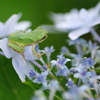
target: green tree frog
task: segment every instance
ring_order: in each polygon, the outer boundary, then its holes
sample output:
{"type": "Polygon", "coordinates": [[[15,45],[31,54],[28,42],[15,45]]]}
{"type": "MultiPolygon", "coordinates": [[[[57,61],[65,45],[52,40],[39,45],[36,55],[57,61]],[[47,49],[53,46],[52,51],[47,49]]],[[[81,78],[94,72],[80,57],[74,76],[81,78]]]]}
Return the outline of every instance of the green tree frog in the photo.
{"type": "Polygon", "coordinates": [[[39,43],[46,39],[48,34],[46,33],[49,33],[45,30],[39,27],[37,28],[31,32],[19,31],[14,32],[16,33],[11,33],[8,38],[8,46],[15,51],[19,53],[24,57],[24,53],[23,55],[24,51],[24,47],[26,46],[30,46],[31,44],[32,48],[32,51],[36,57],[39,57],[37,58],[41,57],[42,54],[37,54],[35,50],[35,46],[39,43]]]}

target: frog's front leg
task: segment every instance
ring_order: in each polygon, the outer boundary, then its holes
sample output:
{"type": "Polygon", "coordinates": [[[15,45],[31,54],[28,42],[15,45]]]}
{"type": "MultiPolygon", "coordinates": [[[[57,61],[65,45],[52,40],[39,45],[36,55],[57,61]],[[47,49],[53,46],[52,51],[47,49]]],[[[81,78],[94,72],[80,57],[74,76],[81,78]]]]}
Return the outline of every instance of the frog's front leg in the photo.
{"type": "Polygon", "coordinates": [[[33,44],[32,45],[32,51],[35,56],[39,58],[45,53],[38,54],[40,53],[37,53],[37,50],[36,52],[35,48],[37,44],[37,43],[33,44]]]}
{"type": "Polygon", "coordinates": [[[11,42],[8,42],[8,46],[16,52],[22,55],[23,58],[25,58],[23,52],[24,54],[24,47],[22,45],[18,45],[11,42]]]}

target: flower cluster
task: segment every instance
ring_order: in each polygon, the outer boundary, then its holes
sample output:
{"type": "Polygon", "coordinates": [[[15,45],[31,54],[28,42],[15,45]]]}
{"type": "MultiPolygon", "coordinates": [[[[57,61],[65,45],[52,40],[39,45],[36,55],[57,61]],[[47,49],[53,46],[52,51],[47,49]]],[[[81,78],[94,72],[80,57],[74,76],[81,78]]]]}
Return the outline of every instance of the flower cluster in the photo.
{"type": "Polygon", "coordinates": [[[42,26],[40,27],[46,28],[49,32],[52,28],[56,31],[67,32],[69,32],[69,35],[68,35],[70,39],[66,41],[67,46],[62,46],[60,52],[57,56],[57,57],[56,61],[51,58],[51,54],[55,51],[53,46],[49,47],[45,47],[42,51],[39,47],[38,43],[42,42],[46,37],[47,35],[46,33],[47,31],[41,28],[35,29],[37,30],[32,31],[28,29],[31,25],[30,21],[26,21],[18,22],[18,21],[21,16],[21,14],[16,15],[18,14],[13,15],[4,23],[0,22],[0,50],[1,48],[0,54],[8,58],[12,58],[12,64],[21,81],[26,84],[30,85],[32,87],[37,88],[39,89],[35,91],[34,96],[30,99],[33,100],[100,100],[100,71],[99,73],[100,68],[99,63],[100,65],[100,48],[98,44],[100,43],[100,39],[99,35],[95,31],[93,27],[94,26],[98,24],[100,24],[100,3],[98,3],[95,7],[88,10],[87,10],[83,8],[80,10],[74,9],[72,10],[68,13],[63,14],[59,14],[51,13],[51,17],[50,18],[54,21],[54,25],[50,26],[51,25],[42,26]],[[78,38],[82,35],[87,33],[91,32],[94,38],[94,40],[86,40],[82,38],[78,38]],[[74,50],[70,50],[67,48],[71,46],[76,48],[74,50]],[[36,38],[31,38],[31,32],[35,33],[34,36],[36,38]],[[30,39],[26,41],[26,37],[30,39]],[[49,94],[50,95],[46,95],[45,92],[49,94]],[[27,33],[27,36],[23,35],[27,33]],[[20,39],[19,41],[19,36],[21,37],[20,39]],[[43,34],[38,34],[38,33],[42,33],[43,34]],[[12,41],[11,37],[13,37],[12,41]]]}

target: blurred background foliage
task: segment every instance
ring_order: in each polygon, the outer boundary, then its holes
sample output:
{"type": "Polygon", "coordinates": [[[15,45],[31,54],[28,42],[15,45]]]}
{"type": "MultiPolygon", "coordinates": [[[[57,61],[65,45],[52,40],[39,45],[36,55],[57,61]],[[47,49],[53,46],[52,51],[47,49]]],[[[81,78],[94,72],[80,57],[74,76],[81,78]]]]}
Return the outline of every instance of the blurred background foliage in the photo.
{"type": "MultiPolygon", "coordinates": [[[[39,26],[39,25],[46,24],[53,24],[53,22],[49,20],[47,16],[49,12],[62,13],[69,12],[72,8],[76,8],[79,9],[84,8],[89,9],[87,8],[93,7],[100,1],[98,0],[1,0],[0,3],[0,20],[1,22],[5,22],[12,14],[17,14],[20,12],[22,13],[22,17],[21,17],[20,21],[28,20],[32,22],[32,26],[31,28],[32,30],[39,26]]],[[[33,94],[33,90],[29,87],[23,84],[22,84],[14,70],[11,63],[11,59],[9,60],[6,58],[2,56],[0,56],[0,100],[29,100],[33,94]]],[[[55,49],[55,51],[53,54],[52,58],[55,59],[56,59],[56,55],[58,55],[60,51],[61,46],[66,45],[66,39],[68,39],[67,34],[49,34],[48,38],[44,41],[45,42],[40,43],[40,49],[42,49],[47,46],[51,46],[53,45],[55,49]]]]}

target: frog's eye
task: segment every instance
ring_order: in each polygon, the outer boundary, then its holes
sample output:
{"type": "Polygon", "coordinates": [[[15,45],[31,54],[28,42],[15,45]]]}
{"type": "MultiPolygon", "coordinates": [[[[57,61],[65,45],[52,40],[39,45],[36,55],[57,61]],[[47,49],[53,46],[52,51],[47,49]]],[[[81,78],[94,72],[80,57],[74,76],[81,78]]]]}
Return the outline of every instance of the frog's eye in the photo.
{"type": "Polygon", "coordinates": [[[47,38],[48,35],[45,36],[38,41],[36,42],[39,43],[43,41],[47,38]]]}
{"type": "Polygon", "coordinates": [[[45,36],[40,40],[43,40],[47,38],[47,34],[46,36],[45,36]]]}

